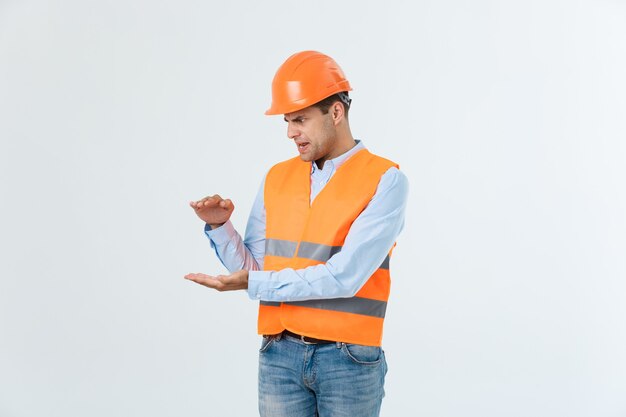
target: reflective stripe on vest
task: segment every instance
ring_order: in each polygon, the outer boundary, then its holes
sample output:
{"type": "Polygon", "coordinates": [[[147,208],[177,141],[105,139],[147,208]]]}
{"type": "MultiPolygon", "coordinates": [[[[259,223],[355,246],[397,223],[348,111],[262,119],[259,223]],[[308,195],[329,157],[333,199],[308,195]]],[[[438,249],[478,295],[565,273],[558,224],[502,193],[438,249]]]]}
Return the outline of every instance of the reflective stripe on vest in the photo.
{"type": "MultiPolygon", "coordinates": [[[[285,302],[282,304],[304,307],[350,313],[380,318],[384,318],[387,305],[387,302],[365,298],[357,297],[341,298],[299,301],[291,302],[285,302]]],[[[270,302],[260,301],[261,305],[270,306],[281,306],[280,302],[270,302]]]]}
{"type": "MultiPolygon", "coordinates": [[[[302,241],[298,250],[297,257],[310,259],[325,262],[329,260],[332,256],[341,251],[342,246],[332,246],[302,241]]],[[[265,244],[265,255],[289,258],[296,256],[296,249],[299,242],[275,239],[266,239],[265,244]]],[[[388,254],[379,267],[381,269],[389,269],[389,265],[390,259],[388,254]]]]}

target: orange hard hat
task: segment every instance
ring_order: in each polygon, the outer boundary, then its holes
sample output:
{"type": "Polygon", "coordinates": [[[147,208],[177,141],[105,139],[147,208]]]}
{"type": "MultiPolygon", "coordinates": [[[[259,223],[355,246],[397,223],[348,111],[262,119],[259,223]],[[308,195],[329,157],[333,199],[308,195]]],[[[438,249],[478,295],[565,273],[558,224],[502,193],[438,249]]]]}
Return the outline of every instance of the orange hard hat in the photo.
{"type": "Polygon", "coordinates": [[[353,90],[340,67],[331,57],[315,51],[302,51],[294,54],[287,59],[276,72],[272,84],[272,102],[270,107],[265,113],[266,115],[287,114],[308,107],[334,94],[353,90]]]}

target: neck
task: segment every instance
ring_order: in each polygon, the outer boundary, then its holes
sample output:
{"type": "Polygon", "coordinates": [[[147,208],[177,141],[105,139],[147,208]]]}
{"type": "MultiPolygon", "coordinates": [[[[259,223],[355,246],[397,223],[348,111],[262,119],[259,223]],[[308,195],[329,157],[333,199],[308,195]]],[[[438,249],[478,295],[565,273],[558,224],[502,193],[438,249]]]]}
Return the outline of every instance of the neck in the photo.
{"type": "Polygon", "coordinates": [[[338,138],[337,143],[333,150],[328,154],[321,158],[315,161],[316,164],[319,169],[323,169],[323,166],[326,161],[333,159],[347,152],[355,146],[356,146],[356,142],[350,133],[340,138],[338,138]]]}

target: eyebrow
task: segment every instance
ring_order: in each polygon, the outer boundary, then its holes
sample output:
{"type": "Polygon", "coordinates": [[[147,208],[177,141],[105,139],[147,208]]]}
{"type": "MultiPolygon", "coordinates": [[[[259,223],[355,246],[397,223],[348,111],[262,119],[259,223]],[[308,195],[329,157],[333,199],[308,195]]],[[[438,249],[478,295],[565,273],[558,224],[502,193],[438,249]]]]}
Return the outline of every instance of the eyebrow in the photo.
{"type": "MultiPolygon", "coordinates": [[[[296,122],[301,122],[304,118],[304,116],[303,115],[299,115],[290,120],[296,122]]],[[[289,122],[285,115],[284,120],[285,122],[289,122]]]]}

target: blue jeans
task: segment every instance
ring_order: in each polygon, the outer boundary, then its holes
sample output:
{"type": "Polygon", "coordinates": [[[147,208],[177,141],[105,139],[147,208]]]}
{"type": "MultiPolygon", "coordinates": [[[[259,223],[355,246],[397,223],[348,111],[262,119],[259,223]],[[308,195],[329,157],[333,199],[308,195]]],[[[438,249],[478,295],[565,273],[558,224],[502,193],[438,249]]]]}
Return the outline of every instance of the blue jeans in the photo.
{"type": "Polygon", "coordinates": [[[296,338],[289,336],[272,336],[263,338],[259,356],[259,411],[261,417],[378,417],[384,393],[384,380],[387,369],[384,353],[380,347],[374,347],[341,343],[321,344],[307,344],[296,338]]]}

